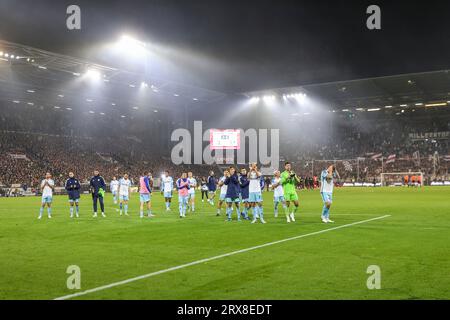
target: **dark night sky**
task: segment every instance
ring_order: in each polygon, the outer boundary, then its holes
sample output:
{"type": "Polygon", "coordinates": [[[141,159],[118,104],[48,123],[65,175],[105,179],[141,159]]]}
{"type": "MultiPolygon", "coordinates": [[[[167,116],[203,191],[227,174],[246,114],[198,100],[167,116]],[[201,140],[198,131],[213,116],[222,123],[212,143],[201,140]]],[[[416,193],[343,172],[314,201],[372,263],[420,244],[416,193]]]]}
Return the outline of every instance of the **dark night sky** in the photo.
{"type": "Polygon", "coordinates": [[[99,61],[90,50],[97,44],[115,39],[125,30],[159,45],[175,49],[180,53],[187,52],[195,59],[182,61],[179,72],[165,75],[173,79],[227,92],[238,92],[250,90],[404,73],[426,71],[450,68],[450,36],[449,1],[441,0],[415,1],[354,1],[350,0],[320,1],[298,1],[230,0],[223,1],[205,0],[146,0],[111,1],[61,0],[0,0],[0,38],[56,52],[99,61]],[[79,4],[82,10],[82,31],[68,31],[65,27],[65,9],[70,4],[79,4]],[[382,10],[382,31],[370,31],[365,27],[366,9],[369,4],[379,4],[382,10]]]}

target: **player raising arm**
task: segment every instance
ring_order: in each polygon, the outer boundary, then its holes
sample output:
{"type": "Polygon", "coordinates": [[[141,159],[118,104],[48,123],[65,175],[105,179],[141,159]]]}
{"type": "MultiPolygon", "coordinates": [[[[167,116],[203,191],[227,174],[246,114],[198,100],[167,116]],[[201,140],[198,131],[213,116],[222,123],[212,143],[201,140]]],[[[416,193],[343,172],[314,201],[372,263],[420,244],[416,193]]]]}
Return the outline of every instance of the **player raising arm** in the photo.
{"type": "Polygon", "coordinates": [[[332,201],[332,196],[334,185],[334,178],[340,178],[339,174],[336,169],[334,165],[330,165],[327,169],[322,171],[320,180],[321,184],[320,190],[322,198],[324,204],[321,217],[324,223],[332,223],[335,222],[329,219],[329,211],[331,207],[332,201]]]}
{"type": "Polygon", "coordinates": [[[189,196],[189,202],[188,207],[190,206],[191,211],[194,212],[195,210],[195,189],[197,186],[197,180],[193,177],[193,173],[192,172],[188,172],[189,190],[188,194],[189,196]]]}
{"type": "Polygon", "coordinates": [[[278,205],[281,203],[286,216],[287,221],[289,224],[290,220],[290,219],[286,204],[286,202],[284,198],[284,194],[283,187],[281,184],[281,177],[280,179],[281,173],[277,169],[274,173],[274,176],[272,180],[272,188],[274,192],[274,216],[278,218],[278,205]]]}
{"type": "Polygon", "coordinates": [[[180,218],[185,218],[187,209],[189,195],[188,194],[190,186],[189,187],[189,182],[187,176],[187,175],[184,171],[181,176],[176,182],[176,184],[178,191],[179,210],[180,218]]]}
{"type": "Polygon", "coordinates": [[[38,215],[38,219],[41,219],[42,217],[45,206],[47,206],[47,211],[49,220],[52,216],[51,215],[51,210],[52,198],[54,187],[54,181],[52,180],[52,176],[48,171],[45,176],[45,179],[42,180],[40,187],[42,194],[42,198],[39,216],[38,215]]]}
{"type": "Polygon", "coordinates": [[[235,168],[230,166],[229,172],[224,182],[225,185],[227,185],[226,200],[227,210],[226,208],[227,214],[227,220],[230,221],[232,220],[233,204],[234,203],[236,208],[237,216],[237,221],[241,221],[241,215],[239,206],[240,202],[239,193],[240,193],[239,178],[235,168]]]}
{"type": "Polygon", "coordinates": [[[249,201],[251,208],[252,206],[253,219],[251,223],[255,223],[259,217],[261,223],[265,224],[266,223],[264,219],[263,213],[262,200],[262,187],[263,181],[261,173],[258,170],[256,163],[252,163],[249,168],[249,174],[248,172],[249,182],[249,201]]]}
{"type": "Polygon", "coordinates": [[[76,179],[73,172],[69,172],[69,177],[66,182],[65,187],[66,190],[68,194],[70,207],[70,218],[73,218],[74,210],[74,204],[76,208],[76,215],[77,219],[79,216],[79,206],[80,192],[81,186],[78,179],[76,179]]]}
{"type": "Polygon", "coordinates": [[[290,162],[285,162],[285,171],[281,175],[281,185],[283,186],[284,196],[289,214],[288,218],[293,222],[295,222],[295,213],[298,211],[299,201],[296,189],[296,184],[300,182],[299,178],[292,169],[290,162]],[[294,203],[294,207],[292,210],[291,203],[292,202],[294,203]]]}
{"type": "Polygon", "coordinates": [[[243,206],[241,211],[244,219],[247,220],[251,220],[248,216],[249,204],[249,184],[250,182],[247,176],[247,171],[245,168],[241,168],[241,173],[239,177],[240,190],[241,194],[241,201],[243,206]]]}

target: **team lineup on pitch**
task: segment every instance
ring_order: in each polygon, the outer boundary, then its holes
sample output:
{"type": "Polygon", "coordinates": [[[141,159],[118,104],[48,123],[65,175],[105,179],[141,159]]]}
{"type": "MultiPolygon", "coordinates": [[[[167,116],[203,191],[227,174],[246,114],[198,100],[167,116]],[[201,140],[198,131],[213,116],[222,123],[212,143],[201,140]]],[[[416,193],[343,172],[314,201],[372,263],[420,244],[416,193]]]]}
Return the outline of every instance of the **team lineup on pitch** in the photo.
{"type": "MultiPolygon", "coordinates": [[[[265,186],[264,177],[259,170],[256,163],[251,163],[248,170],[244,167],[239,171],[232,166],[225,170],[221,178],[217,180],[212,170],[206,181],[201,181],[202,201],[204,193],[208,194],[207,201],[213,207],[217,187],[220,191],[217,207],[217,216],[221,215],[221,208],[225,203],[227,220],[232,222],[233,204],[235,205],[237,221],[250,220],[249,209],[252,213],[252,224],[258,220],[265,225],[262,194],[265,186]]],[[[282,173],[276,170],[270,184],[267,188],[274,191],[274,216],[278,217],[278,208],[280,204],[285,214],[287,223],[295,222],[295,215],[299,207],[299,201],[297,193],[297,186],[300,182],[300,178],[292,169],[290,162],[285,162],[285,169],[282,173]]],[[[180,218],[185,218],[187,211],[195,212],[197,181],[194,177],[192,172],[183,172],[180,178],[176,180],[176,190],[178,194],[178,205],[180,218]]],[[[335,179],[340,176],[333,164],[321,172],[320,180],[320,192],[323,202],[321,218],[323,223],[335,223],[329,218],[335,179]]],[[[132,182],[126,172],[118,181],[114,176],[110,183],[110,189],[115,205],[119,201],[119,214],[128,216],[128,204],[131,193],[132,182]]],[[[153,178],[153,172],[149,169],[139,179],[140,218],[144,218],[144,207],[147,211],[147,217],[156,217],[152,212],[151,198],[154,185],[153,178]]],[[[98,201],[100,205],[101,217],[106,218],[104,201],[106,186],[105,181],[98,170],[94,170],[94,174],[90,180],[89,184],[93,202],[93,218],[98,217],[98,201]]],[[[81,184],[75,177],[74,172],[70,172],[65,184],[65,191],[67,192],[70,206],[70,218],[79,217],[79,201],[81,193],[81,184]]],[[[55,185],[51,173],[47,172],[40,186],[42,198],[38,219],[41,220],[46,206],[48,218],[52,218],[52,206],[53,192],[55,185]]],[[[169,171],[165,171],[161,178],[160,191],[165,200],[166,211],[170,212],[174,188],[174,179],[170,176],[169,171]]]]}
{"type": "Polygon", "coordinates": [[[90,195],[81,196],[79,218],[68,219],[67,196],[55,196],[53,203],[53,218],[35,223],[36,198],[1,199],[0,228],[5,237],[0,238],[2,248],[1,263],[10,280],[1,287],[0,296],[9,298],[50,299],[67,297],[77,299],[246,299],[253,297],[272,299],[305,299],[366,298],[379,299],[443,297],[447,294],[448,277],[439,271],[446,263],[447,250],[445,230],[449,227],[442,208],[448,205],[445,195],[445,188],[427,187],[422,189],[396,188],[340,188],[336,190],[335,224],[331,226],[320,221],[322,206],[319,190],[303,190],[298,193],[300,204],[295,223],[287,224],[284,216],[276,218],[273,212],[273,192],[263,192],[266,225],[223,223],[223,217],[217,217],[214,207],[207,203],[198,203],[194,213],[188,213],[185,219],[180,219],[178,212],[166,211],[164,197],[159,193],[153,194],[153,212],[156,219],[139,219],[139,197],[131,197],[129,216],[120,216],[109,192],[105,197],[107,219],[92,219],[90,195]],[[378,264],[382,273],[381,290],[367,289],[367,267],[378,264]],[[69,290],[67,286],[67,266],[77,265],[81,271],[81,289],[69,290]],[[26,281],[27,288],[17,290],[17,284],[26,281]],[[408,281],[412,276],[421,281],[408,281]]]}

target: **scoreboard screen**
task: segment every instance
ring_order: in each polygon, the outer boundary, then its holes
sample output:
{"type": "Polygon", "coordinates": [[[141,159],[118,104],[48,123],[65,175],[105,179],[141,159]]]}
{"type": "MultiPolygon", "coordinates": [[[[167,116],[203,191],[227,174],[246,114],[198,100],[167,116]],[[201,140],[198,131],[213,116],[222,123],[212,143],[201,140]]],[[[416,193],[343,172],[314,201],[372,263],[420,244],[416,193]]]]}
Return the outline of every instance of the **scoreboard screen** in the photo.
{"type": "Polygon", "coordinates": [[[240,149],[240,130],[234,129],[228,129],[222,130],[214,129],[210,129],[210,147],[212,150],[219,149],[240,149]]]}

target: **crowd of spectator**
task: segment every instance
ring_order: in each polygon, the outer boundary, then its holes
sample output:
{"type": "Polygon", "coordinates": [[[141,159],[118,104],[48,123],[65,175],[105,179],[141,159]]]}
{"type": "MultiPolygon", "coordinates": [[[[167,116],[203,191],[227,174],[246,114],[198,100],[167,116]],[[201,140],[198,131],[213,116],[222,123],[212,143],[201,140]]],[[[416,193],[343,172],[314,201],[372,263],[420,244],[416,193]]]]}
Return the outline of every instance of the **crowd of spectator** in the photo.
{"type": "MultiPolygon", "coordinates": [[[[183,171],[193,171],[197,177],[208,176],[210,169],[219,173],[224,166],[190,165],[174,165],[170,158],[170,128],[163,130],[157,126],[149,129],[152,134],[147,135],[145,139],[139,139],[137,134],[133,135],[140,128],[133,125],[134,130],[128,131],[117,124],[118,130],[101,130],[109,127],[100,124],[97,131],[76,129],[63,125],[69,121],[65,118],[46,120],[46,113],[37,112],[29,113],[10,113],[12,106],[0,109],[0,185],[25,184],[31,187],[36,186],[47,170],[52,173],[58,186],[63,184],[69,171],[73,171],[82,182],[87,182],[91,176],[94,169],[98,169],[106,180],[128,173],[133,180],[150,168],[158,177],[164,170],[169,170],[174,177],[183,171]]],[[[313,128],[298,126],[299,134],[292,139],[280,138],[281,169],[285,160],[292,162],[295,170],[306,181],[318,176],[325,166],[335,163],[344,181],[369,181],[379,180],[381,172],[423,172],[425,181],[449,180],[449,139],[413,139],[410,134],[415,133],[450,132],[450,124],[447,117],[439,115],[427,118],[395,118],[379,121],[365,119],[338,121],[334,120],[331,131],[324,132],[313,128]],[[387,158],[395,154],[393,161],[387,158]]]]}
{"type": "Polygon", "coordinates": [[[207,176],[209,171],[218,167],[181,165],[175,166],[168,157],[155,156],[150,150],[131,148],[131,141],[116,139],[111,140],[105,139],[81,138],[31,133],[13,132],[0,132],[0,148],[1,152],[0,159],[0,184],[6,185],[26,183],[30,187],[35,187],[46,172],[51,172],[58,186],[62,186],[67,177],[68,171],[73,171],[82,182],[88,182],[94,169],[98,169],[108,182],[113,176],[120,176],[127,172],[133,178],[137,178],[145,171],[150,169],[158,176],[166,170],[176,175],[180,171],[196,170],[196,174],[207,176]],[[23,158],[16,155],[24,156],[23,158]]]}
{"type": "MultiPolygon", "coordinates": [[[[1,132],[0,137],[0,184],[6,185],[17,184],[26,184],[31,187],[35,187],[47,170],[52,173],[58,186],[62,186],[69,171],[73,171],[82,182],[87,182],[90,178],[94,169],[98,169],[108,182],[113,176],[120,176],[127,172],[134,180],[145,171],[151,169],[157,177],[167,169],[174,177],[183,171],[193,171],[197,177],[208,176],[210,170],[221,171],[220,167],[203,165],[174,165],[170,159],[170,153],[165,156],[154,155],[150,150],[134,145],[129,141],[87,138],[81,138],[31,133],[1,132]]],[[[346,154],[344,160],[324,159],[305,159],[292,156],[285,158],[293,163],[295,171],[305,179],[320,175],[320,171],[328,165],[335,164],[345,181],[371,181],[380,178],[381,172],[397,172],[422,171],[427,178],[435,180],[448,179],[448,172],[450,161],[445,161],[444,154],[438,154],[434,148],[429,152],[428,145],[420,141],[410,145],[412,149],[417,151],[419,157],[401,152],[396,153],[395,161],[391,162],[387,160],[388,153],[383,153],[383,158],[372,159],[374,153],[358,155],[346,154]]]]}

